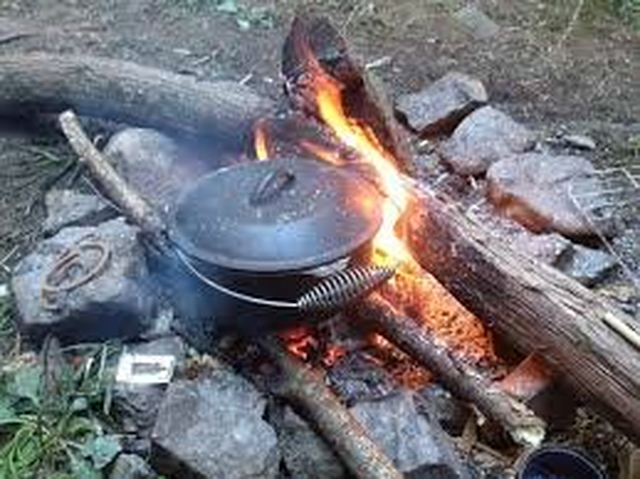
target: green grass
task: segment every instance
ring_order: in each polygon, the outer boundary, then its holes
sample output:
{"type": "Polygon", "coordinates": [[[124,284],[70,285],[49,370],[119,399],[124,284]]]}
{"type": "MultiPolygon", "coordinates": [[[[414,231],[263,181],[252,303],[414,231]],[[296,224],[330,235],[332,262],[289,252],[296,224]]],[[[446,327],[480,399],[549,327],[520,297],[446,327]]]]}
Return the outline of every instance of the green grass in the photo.
{"type": "Polygon", "coordinates": [[[64,357],[56,343],[48,341],[39,359],[32,356],[19,356],[0,370],[0,478],[85,478],[89,479],[102,477],[101,471],[113,460],[120,450],[119,442],[107,433],[111,379],[106,366],[108,358],[115,350],[108,345],[87,346],[73,366],[64,357]]]}

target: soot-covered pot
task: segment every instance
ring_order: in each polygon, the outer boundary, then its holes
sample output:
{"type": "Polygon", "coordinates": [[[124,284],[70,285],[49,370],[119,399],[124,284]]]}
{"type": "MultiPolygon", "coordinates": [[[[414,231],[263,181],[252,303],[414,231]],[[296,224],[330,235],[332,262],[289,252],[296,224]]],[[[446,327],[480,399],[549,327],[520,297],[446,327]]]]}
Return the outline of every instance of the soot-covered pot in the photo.
{"type": "Polygon", "coordinates": [[[381,198],[374,186],[353,173],[318,161],[298,158],[283,158],[264,161],[239,164],[213,172],[186,188],[174,209],[169,235],[182,268],[191,278],[191,286],[182,295],[181,302],[189,305],[190,315],[209,321],[216,332],[236,331],[254,334],[318,317],[342,300],[346,301],[390,276],[389,272],[368,268],[371,250],[371,241],[381,225],[381,198]]]}

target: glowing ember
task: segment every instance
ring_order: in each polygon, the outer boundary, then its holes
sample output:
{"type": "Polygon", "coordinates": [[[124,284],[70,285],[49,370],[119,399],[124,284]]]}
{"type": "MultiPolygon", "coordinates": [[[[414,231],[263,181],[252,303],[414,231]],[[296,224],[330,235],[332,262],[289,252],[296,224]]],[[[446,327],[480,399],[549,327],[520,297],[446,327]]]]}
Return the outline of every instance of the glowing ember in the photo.
{"type": "Polygon", "coordinates": [[[337,153],[327,148],[321,146],[317,144],[303,139],[300,143],[303,148],[308,151],[314,156],[324,161],[335,165],[339,165],[342,161],[337,153]]]}
{"type": "Polygon", "coordinates": [[[301,359],[307,361],[311,361],[319,359],[324,366],[329,367],[333,366],[336,362],[346,354],[346,349],[342,346],[338,344],[328,344],[318,340],[313,328],[305,326],[301,326],[284,331],[279,334],[289,352],[301,359]]]}
{"type": "Polygon", "coordinates": [[[281,339],[285,342],[287,349],[294,355],[304,360],[308,360],[310,355],[310,351],[318,346],[317,341],[306,326],[302,326],[300,327],[292,328],[282,332],[280,335],[281,339]]]}

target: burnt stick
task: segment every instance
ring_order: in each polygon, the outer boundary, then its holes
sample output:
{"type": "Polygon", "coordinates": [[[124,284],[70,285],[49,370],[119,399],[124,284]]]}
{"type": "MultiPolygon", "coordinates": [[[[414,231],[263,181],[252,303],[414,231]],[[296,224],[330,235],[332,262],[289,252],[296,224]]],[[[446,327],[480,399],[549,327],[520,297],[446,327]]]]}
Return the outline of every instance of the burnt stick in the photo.
{"type": "Polygon", "coordinates": [[[427,330],[412,319],[398,312],[396,308],[378,293],[374,293],[354,307],[361,320],[369,322],[377,332],[435,374],[444,387],[460,398],[476,405],[480,412],[503,427],[517,443],[527,446],[538,446],[545,436],[545,423],[522,403],[505,392],[469,365],[435,341],[427,330]]]}
{"type": "Polygon", "coordinates": [[[71,146],[80,159],[80,162],[86,165],[94,178],[96,178],[111,200],[120,207],[128,218],[142,229],[145,235],[152,238],[154,243],[164,250],[170,249],[165,245],[165,236],[166,226],[156,211],[132,188],[126,182],[93,144],[84,131],[75,113],[69,110],[60,115],[59,120],[62,130],[71,146]]]}
{"type": "Polygon", "coordinates": [[[391,461],[369,437],[364,429],[338,399],[325,383],[323,376],[306,365],[286,351],[274,338],[257,340],[261,347],[278,367],[281,373],[281,380],[276,388],[275,393],[288,401],[305,417],[311,421],[353,474],[358,478],[385,479],[400,478],[404,476],[396,469],[391,461]]]}

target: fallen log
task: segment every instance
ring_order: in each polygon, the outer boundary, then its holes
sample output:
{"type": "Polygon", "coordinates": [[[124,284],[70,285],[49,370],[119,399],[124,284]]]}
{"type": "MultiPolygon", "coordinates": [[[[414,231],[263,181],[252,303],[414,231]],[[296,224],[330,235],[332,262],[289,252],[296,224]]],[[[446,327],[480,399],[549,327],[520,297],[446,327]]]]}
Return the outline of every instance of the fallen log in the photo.
{"type": "MultiPolygon", "coordinates": [[[[385,453],[370,439],[363,428],[333,394],[318,375],[287,353],[285,349],[273,337],[260,340],[260,345],[279,368],[282,376],[277,393],[295,404],[322,434],[355,477],[365,479],[400,479],[404,476],[399,473],[385,453]]],[[[61,127],[71,146],[109,196],[122,210],[124,215],[141,229],[162,254],[171,258],[175,255],[166,240],[166,226],[161,218],[145,200],[119,176],[103,155],[94,146],[84,132],[76,115],[71,111],[66,111],[60,115],[59,119],[61,127]]]]}
{"type": "Polygon", "coordinates": [[[509,395],[505,391],[459,359],[446,348],[433,340],[429,332],[416,322],[400,313],[386,300],[380,295],[375,293],[359,303],[356,309],[360,318],[372,324],[373,328],[386,339],[434,373],[442,385],[458,397],[477,406],[480,412],[503,427],[509,433],[516,443],[527,446],[538,446],[545,437],[545,423],[522,403],[509,395]]]}
{"type": "Polygon", "coordinates": [[[509,249],[443,199],[424,193],[412,206],[407,216],[407,229],[410,246],[420,264],[437,278],[464,306],[487,322],[496,332],[525,354],[536,352],[551,369],[585,401],[636,442],[640,442],[640,351],[610,325],[631,324],[633,320],[610,305],[606,301],[557,270],[509,249]]]}
{"type": "Polygon", "coordinates": [[[0,56],[0,116],[23,116],[34,113],[57,113],[71,107],[81,115],[98,117],[138,126],[151,127],[173,133],[212,138],[235,147],[244,145],[255,119],[265,116],[273,108],[270,101],[260,97],[250,88],[235,82],[227,81],[206,82],[190,77],[148,67],[125,61],[74,55],[36,54],[0,56]]]}

